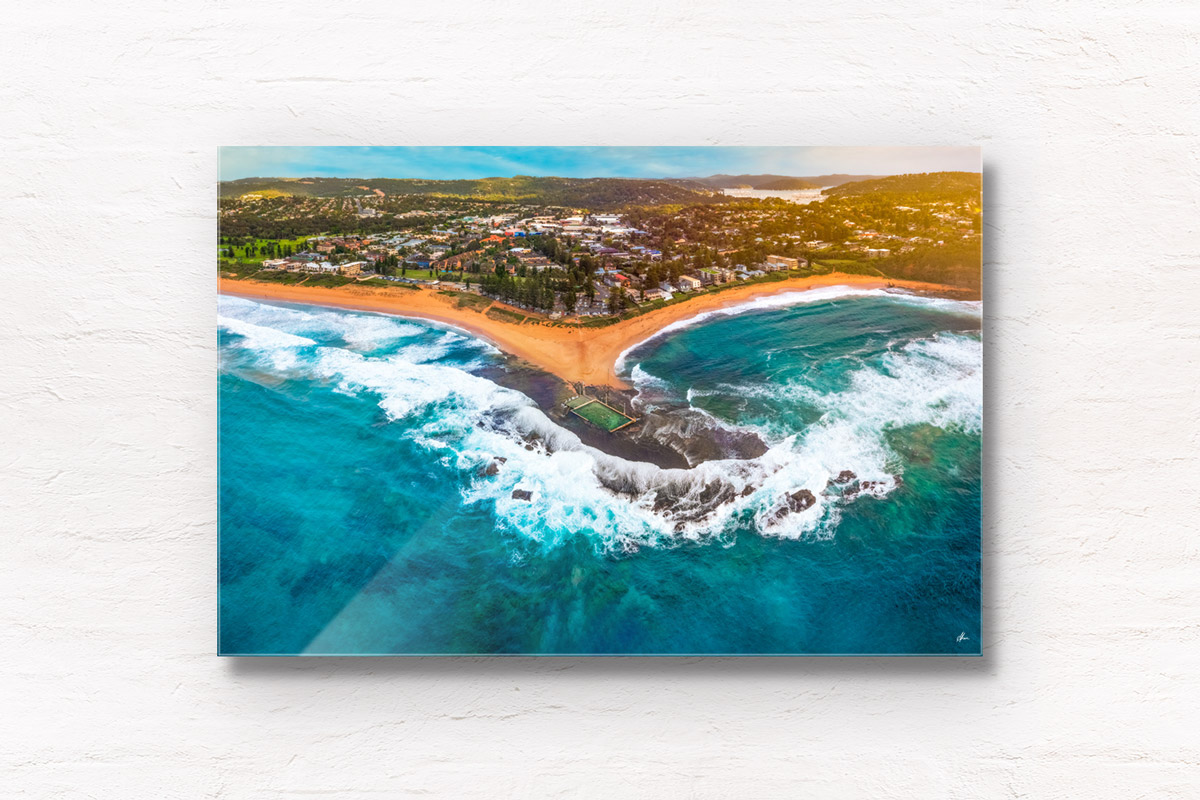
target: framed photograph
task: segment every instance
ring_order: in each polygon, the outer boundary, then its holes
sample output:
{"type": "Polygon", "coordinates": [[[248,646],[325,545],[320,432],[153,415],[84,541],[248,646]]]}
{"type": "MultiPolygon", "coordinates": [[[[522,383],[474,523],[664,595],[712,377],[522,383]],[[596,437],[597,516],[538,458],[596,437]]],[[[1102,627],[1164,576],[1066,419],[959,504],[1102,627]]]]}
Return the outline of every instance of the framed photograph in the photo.
{"type": "Polygon", "coordinates": [[[983,394],[981,159],[975,147],[228,147],[221,150],[217,254],[220,429],[219,652],[224,655],[980,655],[983,394]]]}

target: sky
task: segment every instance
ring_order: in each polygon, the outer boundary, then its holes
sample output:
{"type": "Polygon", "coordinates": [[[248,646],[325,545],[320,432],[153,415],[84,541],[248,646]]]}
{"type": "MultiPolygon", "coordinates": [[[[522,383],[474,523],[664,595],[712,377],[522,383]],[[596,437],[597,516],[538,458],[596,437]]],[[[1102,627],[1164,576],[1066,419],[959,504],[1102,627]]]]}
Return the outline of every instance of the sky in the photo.
{"type": "Polygon", "coordinates": [[[883,175],[939,171],[981,171],[981,151],[978,147],[477,147],[237,147],[220,148],[220,176],[223,181],[249,177],[326,177],[464,179],[521,175],[571,177],[629,177],[634,178],[703,177],[715,174],[776,174],[800,177],[836,173],[883,175]]]}

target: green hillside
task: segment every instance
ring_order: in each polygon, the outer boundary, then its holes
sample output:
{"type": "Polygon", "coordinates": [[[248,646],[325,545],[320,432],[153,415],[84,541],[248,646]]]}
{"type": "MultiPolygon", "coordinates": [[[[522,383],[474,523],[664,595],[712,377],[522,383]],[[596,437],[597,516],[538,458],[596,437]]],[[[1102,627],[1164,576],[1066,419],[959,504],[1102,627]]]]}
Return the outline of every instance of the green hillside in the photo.
{"type": "Polygon", "coordinates": [[[763,190],[808,190],[821,188],[820,185],[801,178],[781,178],[776,180],[766,182],[755,186],[756,189],[763,190]]]}
{"type": "Polygon", "coordinates": [[[890,195],[932,200],[955,201],[979,200],[981,192],[981,174],[968,172],[938,172],[934,173],[908,174],[891,176],[870,180],[847,183],[834,187],[827,192],[830,197],[849,197],[869,195],[890,195]]]}
{"type": "Polygon", "coordinates": [[[816,176],[788,176],[773,174],[748,174],[736,175],[718,174],[706,177],[674,178],[668,180],[679,185],[695,188],[726,189],[749,188],[764,190],[811,189],[837,185],[852,181],[863,181],[882,177],[875,175],[862,175],[832,174],[816,176]]]}
{"type": "Polygon", "coordinates": [[[381,191],[387,196],[408,195],[455,197],[491,201],[527,201],[539,204],[600,209],[623,207],[627,205],[692,204],[718,201],[720,197],[698,186],[690,187],[662,180],[603,178],[578,179],[574,178],[516,176],[466,180],[303,178],[248,178],[220,183],[220,196],[230,198],[251,194],[343,198],[376,196],[381,191]]]}

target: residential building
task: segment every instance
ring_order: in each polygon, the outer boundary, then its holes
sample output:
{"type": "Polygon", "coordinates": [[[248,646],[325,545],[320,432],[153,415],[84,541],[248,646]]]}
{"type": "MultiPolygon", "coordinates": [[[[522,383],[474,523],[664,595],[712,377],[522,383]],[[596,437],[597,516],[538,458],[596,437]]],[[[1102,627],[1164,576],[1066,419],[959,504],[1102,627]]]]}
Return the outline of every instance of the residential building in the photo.
{"type": "Polygon", "coordinates": [[[473,253],[461,253],[456,255],[446,257],[434,263],[432,268],[442,271],[460,271],[464,269],[467,262],[472,259],[473,253]]]}
{"type": "Polygon", "coordinates": [[[313,261],[300,264],[300,271],[313,273],[334,274],[338,272],[338,267],[330,262],[326,261],[313,261]]]}
{"type": "Polygon", "coordinates": [[[764,267],[768,271],[773,271],[781,269],[795,270],[800,268],[799,259],[795,258],[776,255],[768,255],[764,267]]]}

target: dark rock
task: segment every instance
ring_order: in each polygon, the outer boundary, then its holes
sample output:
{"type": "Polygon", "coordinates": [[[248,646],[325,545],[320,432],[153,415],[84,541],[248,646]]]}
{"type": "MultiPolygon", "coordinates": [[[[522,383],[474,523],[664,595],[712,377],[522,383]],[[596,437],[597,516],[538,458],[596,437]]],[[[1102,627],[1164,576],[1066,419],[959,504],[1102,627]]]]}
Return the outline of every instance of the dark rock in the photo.
{"type": "Polygon", "coordinates": [[[656,513],[666,512],[673,519],[691,521],[700,520],[720,506],[734,500],[738,495],[734,487],[725,481],[715,480],[698,488],[690,482],[684,482],[679,484],[669,483],[656,488],[653,508],[656,513]]]}
{"type": "Polygon", "coordinates": [[[496,457],[494,460],[500,464],[502,464],[506,463],[508,459],[505,457],[496,457]]]}
{"type": "Polygon", "coordinates": [[[843,470],[834,478],[832,482],[839,485],[847,484],[856,479],[856,474],[850,470],[843,470]]]}
{"type": "Polygon", "coordinates": [[[493,476],[499,473],[499,463],[494,460],[487,465],[487,466],[483,468],[483,474],[487,476],[493,476]]]}
{"type": "Polygon", "coordinates": [[[704,486],[697,499],[699,504],[706,507],[715,507],[731,501],[734,497],[734,491],[732,486],[721,481],[712,481],[704,486]]]}
{"type": "Polygon", "coordinates": [[[739,497],[747,497],[755,492],[755,487],[751,486],[747,486],[740,492],[739,497]]]}
{"type": "Polygon", "coordinates": [[[529,502],[532,496],[531,492],[526,490],[516,489],[512,491],[512,498],[529,502]]]}
{"type": "Polygon", "coordinates": [[[790,513],[801,512],[815,505],[817,501],[816,497],[809,489],[800,489],[786,496],[783,502],[771,515],[768,519],[768,524],[773,524],[781,520],[790,513]]]}
{"type": "Polygon", "coordinates": [[[786,502],[787,507],[790,511],[797,512],[806,510],[816,503],[816,498],[810,490],[806,489],[802,489],[788,495],[786,502]]]}
{"type": "MultiPolygon", "coordinates": [[[[728,431],[709,423],[699,414],[690,415],[689,424],[674,436],[670,429],[679,427],[680,409],[661,411],[640,409],[637,404],[638,392],[601,386],[569,386],[553,376],[510,358],[503,363],[483,368],[473,373],[506,387],[522,392],[587,445],[628,460],[649,462],[665,469],[686,469],[706,461],[717,459],[751,459],[763,455],[769,448],[756,434],[736,430],[728,431]],[[586,394],[608,400],[617,407],[628,406],[641,420],[638,425],[614,435],[592,425],[576,415],[562,413],[561,403],[566,397],[575,394],[586,394]]],[[[477,422],[477,427],[510,433],[501,416],[477,422]]],[[[525,440],[527,450],[550,449],[534,434],[525,440]]]]}
{"type": "Polygon", "coordinates": [[[769,449],[759,436],[750,432],[724,429],[697,412],[678,408],[672,410],[643,410],[640,431],[635,435],[639,441],[657,447],[665,448],[684,457],[686,461],[685,466],[693,466],[711,460],[736,459],[752,459],[762,455],[769,449]]]}
{"type": "Polygon", "coordinates": [[[672,493],[665,488],[656,491],[653,507],[654,513],[659,513],[669,509],[677,502],[678,498],[672,493]]]}

